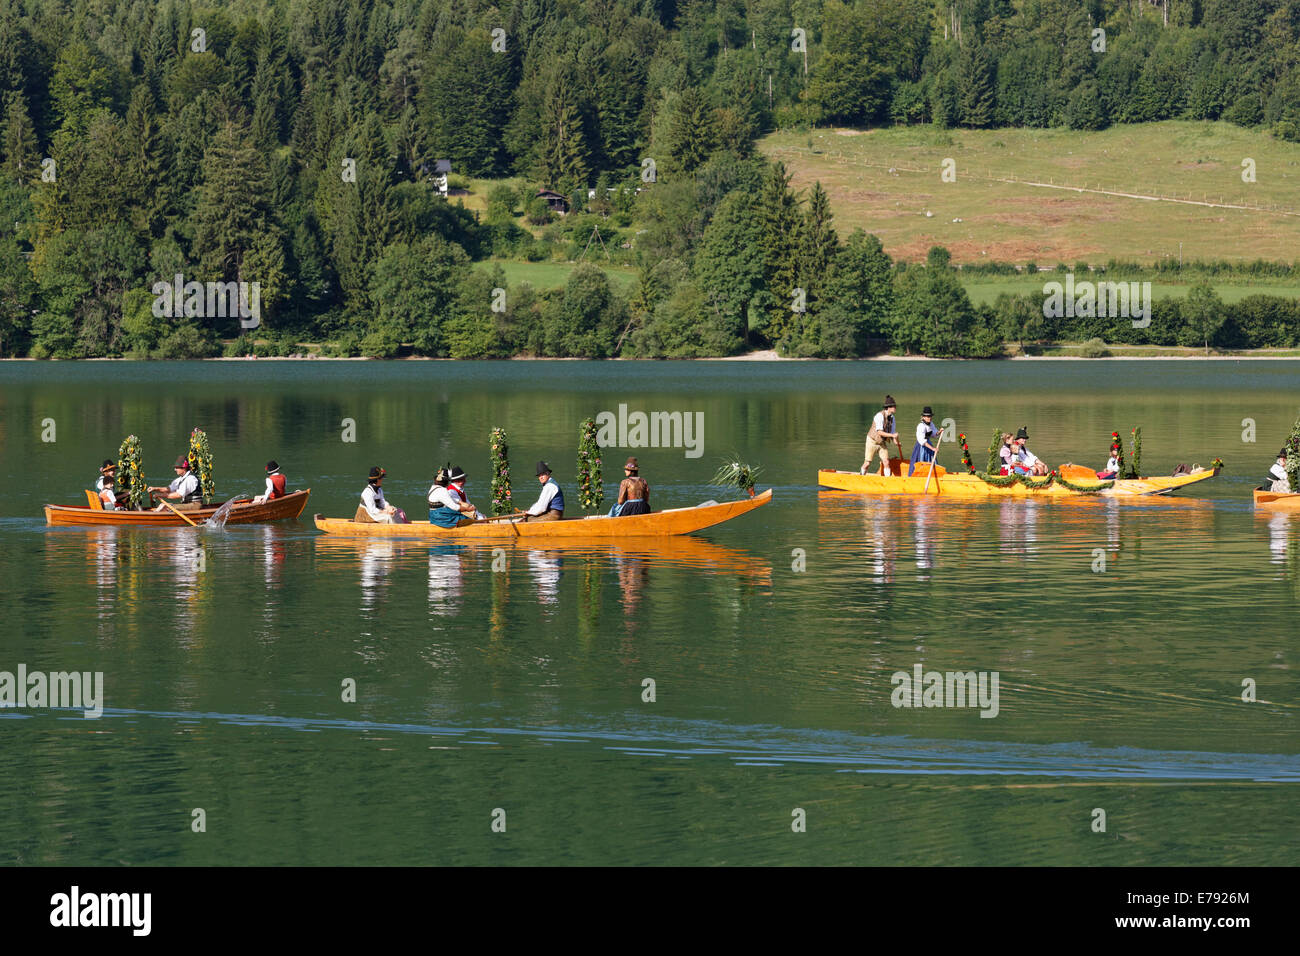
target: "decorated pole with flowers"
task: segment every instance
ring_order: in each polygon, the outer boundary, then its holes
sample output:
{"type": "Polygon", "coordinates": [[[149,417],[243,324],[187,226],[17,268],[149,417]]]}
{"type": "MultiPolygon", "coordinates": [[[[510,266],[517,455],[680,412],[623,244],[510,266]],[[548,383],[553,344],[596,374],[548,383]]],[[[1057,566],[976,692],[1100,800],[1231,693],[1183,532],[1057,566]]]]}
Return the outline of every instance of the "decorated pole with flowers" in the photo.
{"type": "Polygon", "coordinates": [[[513,512],[511,485],[508,458],[508,446],[506,432],[502,427],[493,428],[490,434],[490,443],[492,459],[492,507],[494,516],[513,512]]]}
{"type": "Polygon", "coordinates": [[[1001,469],[1000,449],[1002,442],[1002,433],[1000,429],[995,429],[988,451],[987,475],[997,475],[1001,469]]]}
{"type": "Polygon", "coordinates": [[[1122,442],[1117,431],[1111,432],[1111,457],[1115,458],[1117,462],[1117,466],[1115,473],[1117,477],[1122,477],[1124,473],[1124,455],[1122,442]]]}
{"type": "Polygon", "coordinates": [[[1136,479],[1142,477],[1140,465],[1141,461],[1141,428],[1138,426],[1133,428],[1132,433],[1131,477],[1136,479]]]}
{"type": "Polygon", "coordinates": [[[589,417],[580,424],[580,440],[577,460],[580,504],[585,511],[598,511],[601,507],[604,496],[601,471],[600,448],[596,440],[597,428],[595,420],[589,417]]]}
{"type": "Polygon", "coordinates": [[[963,433],[958,436],[962,449],[962,463],[969,474],[976,474],[967,440],[967,436],[963,433]]]}
{"type": "Polygon", "coordinates": [[[129,435],[122,442],[119,451],[119,459],[117,468],[116,491],[126,495],[128,507],[133,510],[140,510],[147,507],[148,490],[144,475],[140,442],[137,436],[129,435]]]}
{"type": "Polygon", "coordinates": [[[1300,419],[1297,419],[1286,441],[1287,459],[1285,468],[1290,488],[1293,493],[1300,492],[1300,419]]]}
{"type": "Polygon", "coordinates": [[[191,432],[188,457],[192,472],[197,477],[202,498],[206,501],[215,499],[215,486],[213,474],[213,462],[207,435],[203,430],[196,428],[191,432]]]}

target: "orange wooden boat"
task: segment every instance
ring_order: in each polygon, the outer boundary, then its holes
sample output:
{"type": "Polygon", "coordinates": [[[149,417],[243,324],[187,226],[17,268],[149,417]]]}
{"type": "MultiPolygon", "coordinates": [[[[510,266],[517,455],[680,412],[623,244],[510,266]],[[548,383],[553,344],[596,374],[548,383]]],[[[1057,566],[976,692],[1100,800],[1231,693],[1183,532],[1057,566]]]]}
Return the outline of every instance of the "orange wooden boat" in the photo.
{"type": "Polygon", "coordinates": [[[316,528],[326,533],[385,538],[399,538],[444,541],[475,539],[567,539],[622,538],[686,534],[716,525],[768,504],[773,496],[769,489],[753,497],[738,501],[659,511],[648,514],[614,518],[599,516],[542,522],[486,521],[454,528],[444,528],[425,520],[399,524],[360,522],[314,515],[316,528]]]}
{"type": "MultiPolygon", "coordinates": [[[[90,527],[119,526],[144,527],[189,527],[184,519],[170,510],[156,511],[106,510],[95,506],[97,499],[94,504],[76,506],[46,505],[44,511],[47,525],[90,527]]],[[[263,523],[298,517],[304,509],[310,494],[310,489],[288,493],[284,497],[259,504],[248,502],[236,504],[230,509],[226,524],[263,523]]],[[[199,525],[216,513],[223,503],[216,503],[202,508],[180,511],[193,522],[199,525]]],[[[93,492],[88,492],[88,501],[94,498],[93,492]]]]}
{"type": "Polygon", "coordinates": [[[1277,493],[1260,488],[1253,491],[1255,506],[1264,510],[1300,513],[1300,493],[1277,493]]]}

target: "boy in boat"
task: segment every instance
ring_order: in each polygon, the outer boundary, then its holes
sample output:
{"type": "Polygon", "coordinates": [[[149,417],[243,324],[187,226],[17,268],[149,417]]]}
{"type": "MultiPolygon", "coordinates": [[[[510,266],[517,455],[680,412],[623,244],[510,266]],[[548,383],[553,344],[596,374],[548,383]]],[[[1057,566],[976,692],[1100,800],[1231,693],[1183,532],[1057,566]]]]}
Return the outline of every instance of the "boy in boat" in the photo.
{"type": "Polygon", "coordinates": [[[1286,445],[1279,451],[1276,461],[1270,468],[1268,474],[1268,479],[1271,483],[1269,488],[1270,492],[1288,494],[1292,491],[1286,469],[1288,458],[1288,451],[1286,445]]]}
{"type": "Polygon", "coordinates": [[[651,513],[649,502],[650,489],[647,482],[639,476],[639,467],[637,458],[629,457],[624,467],[625,477],[620,483],[617,501],[609,513],[610,517],[626,516],[651,513]]]}
{"type": "Polygon", "coordinates": [[[561,520],[563,516],[564,500],[560,486],[553,480],[550,467],[543,461],[538,461],[536,469],[538,481],[543,486],[538,499],[527,511],[523,521],[548,521],[561,520]]]}
{"type": "Polygon", "coordinates": [[[913,476],[917,462],[932,463],[937,452],[937,442],[940,431],[932,425],[933,412],[930,406],[923,407],[921,422],[916,426],[916,441],[912,453],[907,476],[913,476]]]}
{"type": "Polygon", "coordinates": [[[889,457],[886,447],[891,440],[898,448],[900,460],[902,456],[901,445],[898,440],[899,436],[895,429],[895,420],[896,404],[892,396],[886,395],[882,409],[873,418],[866,440],[864,462],[859,473],[865,475],[874,458],[878,455],[881,462],[881,476],[890,474],[889,457]]]}
{"type": "Polygon", "coordinates": [[[115,479],[111,473],[101,478],[97,485],[99,489],[99,498],[102,504],[103,509],[111,511],[117,510],[116,496],[115,491],[115,479]]]}
{"type": "Polygon", "coordinates": [[[252,504],[262,504],[270,500],[284,497],[286,493],[286,478],[281,472],[280,468],[274,459],[266,463],[266,484],[264,493],[252,499],[252,504]]]}
{"type": "MultiPolygon", "coordinates": [[[[181,505],[195,507],[202,504],[198,478],[192,471],[187,456],[178,457],[173,467],[177,477],[167,486],[154,486],[147,489],[151,493],[160,493],[164,499],[179,499],[181,505]]],[[[166,504],[161,503],[153,510],[162,512],[168,510],[166,504]]]]}
{"type": "Polygon", "coordinates": [[[465,498],[464,486],[467,476],[459,466],[445,466],[436,473],[434,485],[430,489],[428,496],[430,523],[442,527],[451,528],[474,523],[480,517],[475,506],[465,498]]]}
{"type": "Polygon", "coordinates": [[[404,512],[387,503],[383,495],[382,481],[386,474],[386,470],[379,466],[375,466],[370,469],[367,485],[361,495],[361,501],[353,520],[357,522],[370,523],[408,523],[404,512]]]}
{"type": "Polygon", "coordinates": [[[1037,458],[1026,446],[1028,438],[1027,429],[1022,426],[1015,438],[1015,447],[1011,459],[1012,470],[1018,475],[1046,476],[1048,472],[1046,465],[1037,458]]]}

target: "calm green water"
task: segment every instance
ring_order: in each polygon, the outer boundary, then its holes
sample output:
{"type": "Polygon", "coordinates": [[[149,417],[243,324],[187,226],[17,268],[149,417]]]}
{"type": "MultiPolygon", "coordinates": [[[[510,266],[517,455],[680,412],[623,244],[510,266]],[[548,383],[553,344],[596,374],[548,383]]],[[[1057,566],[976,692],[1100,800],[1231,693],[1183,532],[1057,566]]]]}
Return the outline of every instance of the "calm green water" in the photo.
{"type": "MultiPolygon", "coordinates": [[[[1300,831],[1296,607],[1300,596],[1300,519],[1256,514],[1249,495],[1299,411],[1300,363],[334,363],[0,364],[0,669],[103,671],[105,716],[91,721],[70,710],[0,710],[0,862],[33,864],[724,863],[1147,864],[1294,864],[1300,831]],[[765,468],[759,486],[776,488],[772,505],[690,539],[650,547],[534,550],[493,550],[330,540],[304,521],[203,532],[46,529],[44,502],[75,503],[128,431],[141,436],[148,475],[162,483],[193,426],[210,433],[221,494],[258,493],[265,459],[278,458],[294,487],[312,487],[308,514],[351,515],[370,464],[385,465],[389,500],[418,514],[435,465],[449,459],[470,471],[470,499],[487,503],[489,428],[508,428],[517,495],[533,493],[532,462],[547,458],[576,510],[577,422],[623,403],[631,410],[704,412],[703,456],[668,448],[635,448],[659,509],[730,495],[707,484],[721,456],[734,451],[765,468]],[[889,390],[909,431],[923,403],[967,433],[979,464],[992,429],[1027,426],[1040,458],[1102,464],[1110,430],[1144,426],[1143,470],[1156,474],[1221,455],[1227,470],[1186,497],[1125,504],[1103,501],[957,503],[858,498],[816,490],[817,467],[858,467],[868,420],[889,390]],[[892,707],[892,673],[928,670],[998,672],[999,709],[892,707]],[[1259,442],[1243,443],[1243,418],[1255,421],[1259,442]],[[1257,703],[1241,702],[1245,678],[1257,682],[1257,703]],[[191,832],[193,809],[206,811],[206,833],[191,832]],[[806,812],[807,832],[791,832],[794,808],[806,812]],[[340,699],[346,678],[357,681],[356,703],[340,699]],[[491,831],[494,809],[506,811],[506,833],[491,831]],[[1106,832],[1092,832],[1094,808],[1106,811],[1106,832]],[[43,420],[54,419],[56,441],[42,442],[43,420]],[[343,442],[343,419],[354,420],[356,442],[343,442]]],[[[605,455],[607,478],[628,449],[605,455]]]]}

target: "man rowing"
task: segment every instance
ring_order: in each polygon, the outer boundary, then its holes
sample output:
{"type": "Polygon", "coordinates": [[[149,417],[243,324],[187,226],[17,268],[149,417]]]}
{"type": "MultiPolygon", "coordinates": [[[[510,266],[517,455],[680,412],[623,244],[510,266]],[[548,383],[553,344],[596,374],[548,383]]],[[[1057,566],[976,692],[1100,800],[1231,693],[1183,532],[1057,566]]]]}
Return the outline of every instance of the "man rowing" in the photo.
{"type": "Polygon", "coordinates": [[[563,519],[564,499],[560,486],[554,480],[549,466],[543,461],[538,460],[536,468],[537,478],[542,487],[538,500],[529,508],[521,520],[526,522],[559,520],[563,519]]]}
{"type": "MultiPolygon", "coordinates": [[[[179,456],[173,467],[177,477],[167,486],[152,486],[147,489],[151,494],[158,493],[165,499],[179,500],[182,505],[192,505],[197,502],[201,504],[201,497],[198,477],[193,472],[186,456],[179,456]]],[[[163,501],[153,510],[158,511],[168,510],[167,504],[163,501]]]]}
{"type": "Polygon", "coordinates": [[[452,528],[473,523],[480,518],[477,509],[465,496],[464,485],[467,478],[466,473],[458,466],[448,465],[437,472],[434,483],[428,494],[430,523],[441,527],[452,528]]]}
{"type": "Polygon", "coordinates": [[[873,418],[866,440],[864,461],[859,474],[866,474],[874,458],[878,455],[881,462],[881,476],[890,474],[889,456],[886,445],[891,441],[897,446],[900,460],[902,456],[902,450],[895,424],[896,404],[892,396],[886,395],[882,408],[873,418]]]}

